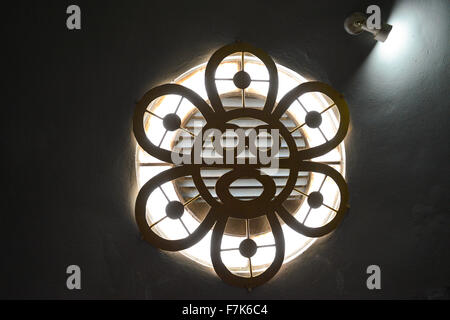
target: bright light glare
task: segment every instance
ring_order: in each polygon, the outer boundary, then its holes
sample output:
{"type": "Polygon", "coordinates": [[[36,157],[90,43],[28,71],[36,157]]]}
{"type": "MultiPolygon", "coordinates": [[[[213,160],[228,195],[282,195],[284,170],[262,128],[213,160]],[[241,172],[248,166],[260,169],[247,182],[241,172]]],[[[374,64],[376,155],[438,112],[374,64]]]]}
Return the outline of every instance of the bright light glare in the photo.
{"type": "Polygon", "coordinates": [[[407,45],[412,35],[407,31],[412,29],[410,29],[407,24],[407,21],[398,19],[389,23],[393,25],[393,27],[388,37],[384,43],[378,42],[376,49],[379,54],[385,59],[392,59],[399,56],[403,52],[407,49],[407,45]]]}

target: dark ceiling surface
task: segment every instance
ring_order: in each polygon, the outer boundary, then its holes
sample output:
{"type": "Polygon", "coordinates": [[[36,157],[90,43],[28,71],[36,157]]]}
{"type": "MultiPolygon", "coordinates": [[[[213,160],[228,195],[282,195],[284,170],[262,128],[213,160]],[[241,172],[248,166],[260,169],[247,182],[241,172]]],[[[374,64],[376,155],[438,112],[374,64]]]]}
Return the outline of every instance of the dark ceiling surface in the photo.
{"type": "Polygon", "coordinates": [[[450,277],[449,142],[449,45],[448,40],[450,5],[448,1],[378,1],[385,19],[406,19],[411,27],[402,39],[409,42],[392,56],[383,56],[383,48],[366,35],[351,38],[343,29],[344,18],[351,12],[364,10],[372,2],[356,1],[297,1],[228,2],[168,1],[76,1],[82,11],[82,31],[68,31],[65,26],[67,1],[16,2],[14,6],[4,10],[3,28],[8,46],[4,51],[8,84],[2,109],[3,195],[0,219],[2,257],[0,279],[0,297],[7,298],[283,299],[348,298],[378,299],[397,298],[449,298],[450,277]],[[141,240],[133,218],[134,200],[137,193],[134,165],[135,141],[130,127],[135,102],[149,89],[205,61],[218,48],[236,40],[248,42],[265,50],[279,63],[311,78],[329,83],[344,94],[350,107],[351,127],[346,142],[351,208],[343,222],[334,233],[316,242],[306,253],[284,266],[274,279],[250,292],[224,284],[213,272],[198,266],[179,255],[162,252],[141,240]],[[82,290],[69,291],[66,287],[66,266],[78,264],[82,271],[82,290]],[[372,264],[380,265],[382,290],[369,291],[366,286],[366,268],[372,264]]]}

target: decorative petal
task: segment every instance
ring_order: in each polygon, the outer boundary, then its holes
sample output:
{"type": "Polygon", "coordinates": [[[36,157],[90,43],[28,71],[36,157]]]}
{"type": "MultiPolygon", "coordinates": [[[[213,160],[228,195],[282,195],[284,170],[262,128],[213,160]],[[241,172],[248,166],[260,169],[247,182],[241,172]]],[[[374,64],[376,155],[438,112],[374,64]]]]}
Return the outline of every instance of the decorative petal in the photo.
{"type": "Polygon", "coordinates": [[[142,187],[136,199],[135,216],[139,229],[144,239],[156,247],[164,250],[173,251],[183,250],[192,246],[203,238],[213,226],[216,220],[216,216],[214,208],[211,208],[207,215],[194,232],[185,238],[176,240],[170,240],[162,238],[154,232],[152,230],[148,224],[146,217],[146,207],[147,201],[152,192],[158,187],[167,182],[175,179],[179,177],[190,175],[193,171],[192,167],[184,166],[175,167],[162,172],[151,179],[142,187]]]}
{"type": "Polygon", "coordinates": [[[226,217],[219,219],[214,228],[211,240],[211,256],[213,265],[216,272],[221,278],[224,281],[232,285],[239,286],[237,287],[252,288],[260,285],[271,279],[278,271],[283,263],[285,248],[284,238],[280,224],[274,212],[271,212],[266,215],[270,224],[275,241],[275,245],[276,251],[274,260],[270,266],[262,273],[254,277],[247,278],[238,276],[229,271],[223,262],[221,256],[221,247],[222,239],[227,221],[226,217]]]}
{"type": "Polygon", "coordinates": [[[348,198],[349,198],[347,185],[344,179],[338,171],[329,166],[319,163],[305,161],[300,163],[300,171],[309,171],[321,173],[333,179],[340,191],[340,203],[339,208],[335,210],[336,213],[334,218],[324,225],[316,228],[307,227],[296,219],[285,209],[283,205],[279,205],[275,210],[287,225],[297,232],[309,237],[320,237],[333,231],[338,225],[341,222],[348,207],[348,198]]]}
{"type": "Polygon", "coordinates": [[[188,100],[201,112],[204,118],[208,121],[212,118],[213,112],[208,104],[195,92],[183,86],[175,84],[164,84],[148,91],[138,103],[136,107],[133,119],[133,129],[135,137],[138,143],[146,152],[162,161],[169,163],[173,163],[172,158],[172,152],[157,146],[150,141],[146,135],[143,123],[144,113],[151,102],[160,97],[169,94],[179,95],[188,100]]]}
{"type": "Polygon", "coordinates": [[[265,103],[263,110],[270,113],[274,107],[278,90],[278,74],[276,66],[274,62],[269,55],[268,55],[262,50],[254,47],[249,44],[238,42],[220,48],[220,49],[215,52],[208,62],[205,72],[205,84],[208,97],[212,106],[216,113],[221,113],[225,112],[217,88],[215,76],[219,64],[228,56],[238,52],[247,52],[252,54],[261,60],[265,65],[269,74],[269,88],[265,103]]]}
{"type": "Polygon", "coordinates": [[[349,112],[347,104],[342,95],[329,85],[321,82],[314,81],[312,82],[306,82],[301,84],[290,91],[282,98],[273,112],[273,116],[278,119],[283,115],[293,102],[305,93],[314,92],[320,92],[331,98],[338,109],[340,114],[340,120],[339,127],[334,137],[330,139],[325,143],[318,146],[298,151],[298,156],[299,160],[311,159],[323,155],[332,150],[342,142],[346,135],[349,124],[349,112]]]}

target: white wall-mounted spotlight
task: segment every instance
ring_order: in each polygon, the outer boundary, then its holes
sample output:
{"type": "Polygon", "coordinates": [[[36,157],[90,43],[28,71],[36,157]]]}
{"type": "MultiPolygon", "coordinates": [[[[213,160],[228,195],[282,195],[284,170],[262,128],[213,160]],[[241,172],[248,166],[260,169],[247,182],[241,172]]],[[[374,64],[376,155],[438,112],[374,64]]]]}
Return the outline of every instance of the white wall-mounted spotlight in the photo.
{"type": "MultiPolygon", "coordinates": [[[[381,23],[379,7],[375,6],[370,7],[375,7],[372,15],[368,16],[364,13],[358,12],[353,13],[345,19],[344,23],[344,27],[347,32],[352,35],[356,35],[361,33],[364,31],[370,32],[374,37],[375,40],[383,42],[386,40],[393,26],[386,23],[381,23]]],[[[370,8],[369,6],[368,12],[370,8]]]]}

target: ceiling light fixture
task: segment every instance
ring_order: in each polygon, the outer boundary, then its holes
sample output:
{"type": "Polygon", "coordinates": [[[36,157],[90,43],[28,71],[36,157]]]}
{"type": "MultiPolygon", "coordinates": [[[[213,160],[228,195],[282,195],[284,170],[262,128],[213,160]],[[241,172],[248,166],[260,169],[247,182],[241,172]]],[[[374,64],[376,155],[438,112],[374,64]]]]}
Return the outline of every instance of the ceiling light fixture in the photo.
{"type": "MultiPolygon", "coordinates": [[[[265,52],[248,44],[238,42],[221,48],[213,54],[206,66],[204,73],[207,101],[200,94],[182,85],[174,83],[162,85],[149,90],[137,104],[133,120],[133,130],[138,144],[149,156],[159,161],[158,166],[167,164],[170,168],[155,175],[142,185],[136,199],[135,215],[137,224],[144,240],[161,249],[168,251],[181,251],[188,250],[205,239],[210,243],[209,255],[214,269],[220,278],[229,284],[250,289],[268,281],[278,272],[292,243],[286,229],[307,238],[319,238],[333,231],[342,220],[348,207],[348,189],[344,177],[332,166],[336,163],[321,162],[320,158],[336,149],[342,142],[349,127],[349,111],[343,96],[329,85],[316,81],[305,82],[293,87],[278,100],[279,75],[276,64],[265,52]],[[254,139],[257,135],[250,132],[241,139],[237,138],[237,145],[226,143],[211,153],[210,143],[217,141],[229,130],[243,129],[268,130],[277,134],[268,149],[254,139]],[[187,143],[188,147],[179,150],[173,146],[167,149],[161,144],[168,131],[174,132],[179,129],[193,136],[187,143]],[[187,207],[201,202],[208,205],[208,209],[196,218],[201,220],[193,229],[183,221],[187,207]],[[236,108],[227,107],[225,96],[219,94],[219,81],[229,81],[236,90],[240,103],[236,108]],[[165,188],[176,180],[195,189],[189,200],[179,195],[174,199],[165,188]],[[309,144],[299,148],[297,139],[307,127],[319,131],[324,136],[318,144],[309,144]],[[264,105],[255,108],[249,85],[264,82],[268,87],[264,105]],[[202,117],[198,130],[190,130],[189,123],[177,116],[182,112],[184,99],[188,101],[192,108],[191,117],[202,117]],[[173,238],[159,229],[160,225],[172,221],[178,221],[187,232],[173,238]],[[230,56],[239,60],[239,69],[223,78],[217,71],[230,56]],[[265,67],[267,75],[264,79],[256,77],[246,56],[250,54],[258,58],[265,67]],[[339,124],[329,137],[323,134],[323,123],[327,122],[327,111],[338,114],[339,124]],[[302,104],[302,96],[319,92],[327,103],[316,111],[310,103],[302,104]],[[305,205],[299,209],[305,209],[301,217],[287,208],[287,200],[291,199],[292,194],[301,196],[305,205]],[[286,116],[293,109],[305,110],[304,123],[287,125],[286,116]],[[232,222],[237,220],[246,222],[243,236],[230,236],[232,222]],[[239,270],[230,266],[227,259],[228,253],[237,253],[245,262],[239,270]],[[172,110],[171,105],[152,109],[153,103],[162,97],[176,96],[172,110]],[[312,177],[314,188],[297,187],[303,177],[312,177]],[[260,186],[258,192],[245,189],[235,193],[236,183],[242,186],[260,186]],[[266,163],[261,153],[265,147],[274,161],[266,163]],[[214,128],[220,135],[210,140],[207,131],[214,128]],[[260,233],[270,228],[268,241],[263,242],[260,233]],[[158,132],[163,134],[161,142],[152,141],[153,134],[158,132]],[[260,269],[261,254],[271,259],[260,269]],[[255,224],[262,217],[267,224],[255,229],[255,224]],[[153,197],[160,191],[164,197],[161,202],[153,197]],[[277,177],[284,172],[287,179],[281,182],[277,177]],[[150,121],[147,129],[148,114],[160,122],[150,121]],[[277,144],[285,147],[279,153],[275,148],[277,144]],[[220,172],[218,179],[212,180],[211,175],[220,172]],[[231,148],[231,159],[227,158],[231,148]],[[228,161],[222,161],[225,155],[228,161]],[[320,218],[326,212],[325,219],[320,218]],[[315,178],[318,173],[321,179],[315,178]]],[[[240,230],[234,230],[236,235],[241,235],[240,230]]],[[[173,232],[175,228],[164,229],[173,232]]]]}
{"type": "Polygon", "coordinates": [[[363,13],[359,12],[355,12],[346,18],[344,22],[344,27],[347,32],[352,35],[357,35],[365,31],[369,32],[369,33],[373,34],[375,40],[382,42],[384,43],[392,29],[392,25],[385,23],[380,23],[380,28],[376,28],[369,26],[367,22],[369,17],[363,13]]]}

